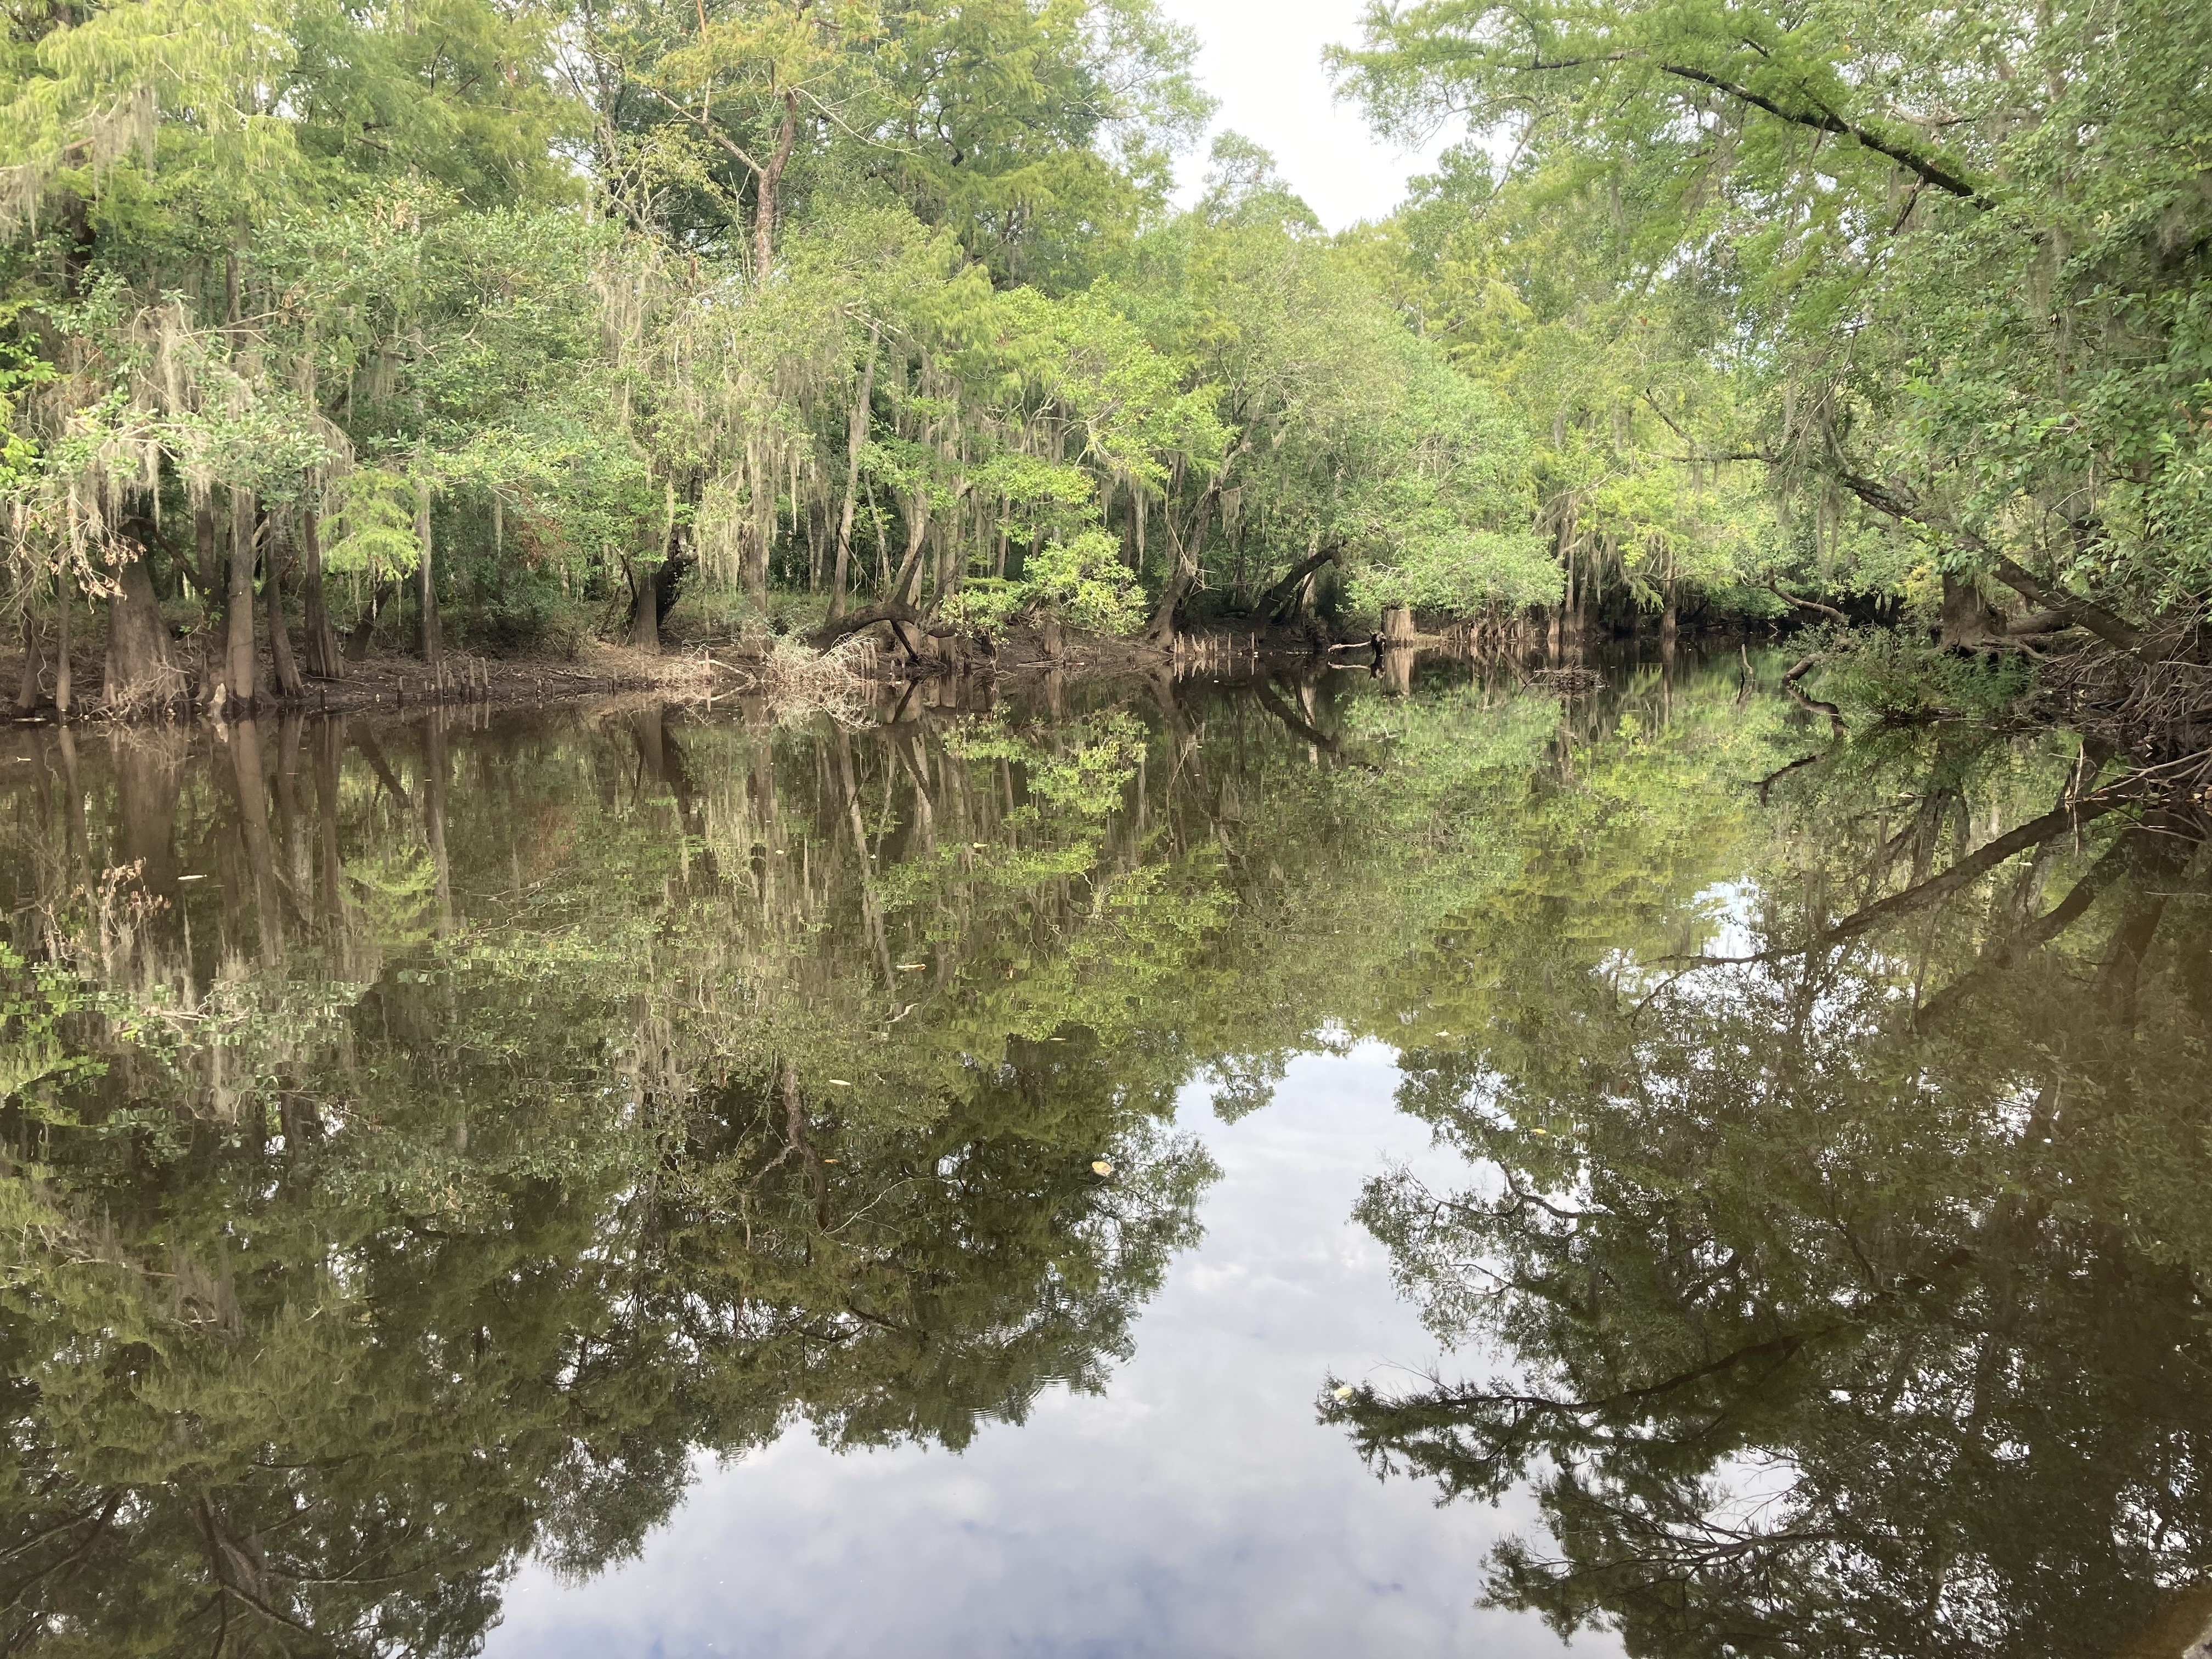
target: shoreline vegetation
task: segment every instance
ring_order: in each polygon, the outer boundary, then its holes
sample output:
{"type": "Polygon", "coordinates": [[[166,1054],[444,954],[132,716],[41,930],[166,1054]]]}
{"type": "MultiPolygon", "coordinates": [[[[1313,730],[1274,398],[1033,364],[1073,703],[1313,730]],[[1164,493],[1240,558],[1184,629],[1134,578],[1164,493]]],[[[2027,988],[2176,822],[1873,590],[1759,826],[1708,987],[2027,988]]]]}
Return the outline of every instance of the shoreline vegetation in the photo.
{"type": "Polygon", "coordinates": [[[2212,14],[2134,0],[1955,27],[1844,0],[1748,11],[1718,32],[1679,9],[1476,1],[1376,9],[1329,60],[1339,88],[1383,135],[1458,137],[1389,216],[1330,234],[1254,143],[1218,135],[1194,200],[1173,187],[1214,106],[1194,77],[1197,39],[1146,0],[699,0],[692,7],[441,0],[398,10],[255,0],[60,0],[6,11],[0,106],[0,532],[20,712],[209,712],[690,678],[802,685],[984,659],[1033,631],[1042,650],[1176,661],[1270,641],[1445,639],[1564,660],[1607,638],[1714,629],[1802,639],[1788,691],[1834,721],[1969,717],[2063,722],[2191,797],[2212,777],[2212,192],[2205,189],[2212,14]]]}
{"type": "MultiPolygon", "coordinates": [[[[1572,672],[1593,651],[1653,642],[1670,656],[1678,638],[1697,646],[1736,643],[1741,629],[1593,641],[1562,636],[1542,619],[1483,626],[1453,621],[1419,629],[1407,619],[1389,635],[1328,628],[1316,622],[1269,625],[1263,617],[1221,617],[1208,626],[1182,629],[1166,645],[1066,628],[1050,618],[1017,619],[992,635],[965,635],[910,611],[902,623],[880,619],[840,635],[826,623],[785,634],[695,635],[680,614],[667,618],[653,649],[586,633],[562,648],[492,655],[455,645],[430,661],[407,651],[371,648],[361,656],[338,653],[329,677],[302,677],[296,690],[263,693],[252,706],[216,695],[222,684],[213,664],[181,675],[173,701],[114,704],[95,695],[63,710],[53,694],[58,665],[52,651],[0,650],[0,684],[15,684],[15,721],[216,720],[453,702],[539,703],[625,692],[663,692],[678,701],[709,701],[731,695],[807,696],[809,677],[842,684],[906,684],[941,678],[1030,678],[1058,672],[1076,679],[1153,672],[1235,672],[1253,663],[1329,661],[1340,666],[1388,665],[1396,675],[1422,653],[1514,659],[1543,672],[1572,672]]],[[[71,641],[70,683],[98,687],[108,643],[81,618],[71,641]]],[[[256,652],[260,684],[276,684],[275,662],[264,641],[256,652]]],[[[174,640],[181,657],[190,635],[174,640]]]]}

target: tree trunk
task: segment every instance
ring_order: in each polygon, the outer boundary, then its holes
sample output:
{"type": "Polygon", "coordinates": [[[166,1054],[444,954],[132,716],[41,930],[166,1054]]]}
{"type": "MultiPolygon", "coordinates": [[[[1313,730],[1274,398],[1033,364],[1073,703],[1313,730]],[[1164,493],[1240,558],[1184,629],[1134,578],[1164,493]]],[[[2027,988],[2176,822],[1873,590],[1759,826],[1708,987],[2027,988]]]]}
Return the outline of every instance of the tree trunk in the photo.
{"type": "Polygon", "coordinates": [[[1178,556],[1146,630],[1147,642],[1162,648],[1172,643],[1176,633],[1177,617],[1182,603],[1187,596],[1195,575],[1195,570],[1178,556]]]}
{"type": "Polygon", "coordinates": [[[756,279],[764,279],[772,268],[778,219],[781,184],[794,147],[798,125],[799,99],[795,89],[783,93],[784,111],[775,151],[758,176],[754,232],[754,254],[756,279]]]}
{"type": "Polygon", "coordinates": [[[1974,581],[1959,579],[1947,573],[1942,577],[1942,604],[1940,642],[1944,648],[1969,647],[1982,643],[1990,634],[1988,606],[1974,581]]]}
{"type": "Polygon", "coordinates": [[[646,579],[640,580],[632,573],[633,599],[629,626],[630,643],[636,647],[657,653],[660,648],[661,628],[679,598],[684,580],[696,562],[682,525],[672,526],[663,559],[646,579]]]}
{"type": "Polygon", "coordinates": [[[377,583],[371,591],[368,603],[356,619],[348,641],[350,650],[356,658],[363,656],[370,647],[376,621],[382,610],[397,598],[398,590],[397,582],[390,578],[377,583]]]}
{"type": "Polygon", "coordinates": [[[32,598],[25,595],[20,616],[22,659],[15,708],[19,714],[27,714],[38,708],[43,700],[43,645],[32,598]]]}
{"type": "Polygon", "coordinates": [[[1146,630],[1147,642],[1162,648],[1171,645],[1176,636],[1180,608],[1196,578],[1199,557],[1213,498],[1220,488],[1221,477],[1218,474],[1200,496],[1190,526],[1179,532],[1171,507],[1163,512],[1170,538],[1173,571],[1146,630]]]}
{"type": "Polygon", "coordinates": [[[198,586],[204,600],[217,596],[224,585],[216,562],[217,527],[212,496],[198,503],[193,514],[195,565],[190,574],[191,580],[198,586]]]}
{"type": "Polygon", "coordinates": [[[950,637],[957,631],[949,624],[931,622],[913,608],[895,600],[883,600],[848,614],[845,617],[827,623],[809,638],[815,649],[824,650],[846,637],[880,623],[889,623],[902,645],[912,653],[913,648],[907,640],[904,629],[912,629],[923,637],[950,637]]]}
{"type": "Polygon", "coordinates": [[[1382,617],[1382,634],[1387,644],[1395,647],[1410,646],[1415,641],[1416,635],[1413,615],[1408,606],[1394,606],[1384,609],[1382,617]]]}
{"type": "Polygon", "coordinates": [[[424,662],[434,665],[438,661],[442,646],[434,585],[431,520],[431,490],[427,482],[417,482],[416,531],[420,546],[420,562],[417,573],[418,623],[418,649],[424,662]]]}
{"type": "Polygon", "coordinates": [[[744,592],[752,608],[765,619],[769,611],[769,532],[764,526],[756,525],[752,531],[753,544],[746,555],[744,574],[744,592]]]}
{"type": "Polygon", "coordinates": [[[903,605],[914,605],[917,599],[922,557],[930,518],[930,507],[927,495],[917,493],[908,513],[908,544],[885,599],[903,605]]]}
{"type": "Polygon", "coordinates": [[[343,662],[327,611],[318,512],[311,507],[303,511],[301,520],[301,547],[303,557],[303,644],[307,673],[315,679],[333,681],[343,678],[343,662]]]}
{"type": "Polygon", "coordinates": [[[659,650],[658,569],[640,577],[633,571],[631,574],[634,592],[628,643],[634,648],[657,654],[659,650]]]}
{"type": "Polygon", "coordinates": [[[852,532],[855,515],[860,462],[870,428],[872,388],[880,333],[880,324],[872,325],[869,353],[856,399],[848,419],[848,471],[836,544],[828,620],[836,621],[846,612],[852,532]]]}
{"type": "Polygon", "coordinates": [[[1670,574],[1665,585],[1661,629],[1662,646],[1672,646],[1678,636],[1678,602],[1675,580],[1670,574]]]}
{"type": "Polygon", "coordinates": [[[68,576],[65,569],[58,580],[55,687],[54,697],[58,715],[65,719],[70,713],[72,699],[70,626],[70,603],[68,576]]]}
{"type": "Polygon", "coordinates": [[[119,590],[111,605],[102,697],[110,708],[122,709],[141,702],[167,702],[176,697],[181,689],[167,629],[146,562],[143,556],[123,564],[115,572],[119,590]]]}
{"type": "MultiPolygon", "coordinates": [[[[1998,579],[2023,595],[2032,604],[2045,605],[2064,613],[2075,623],[2123,652],[2137,653],[2143,642],[2141,630],[2102,607],[2049,586],[2009,558],[2000,555],[1994,559],[1993,572],[1998,579]]],[[[1949,583],[1946,578],[1947,600],[1949,583]]]]}
{"type": "Polygon", "coordinates": [[[1310,554],[1259,598],[1254,607],[1255,613],[1265,618],[1272,617],[1276,612],[1285,611],[1299,595],[1307,579],[1323,564],[1340,562],[1341,548],[1333,545],[1310,554]]]}
{"type": "Polygon", "coordinates": [[[216,718],[224,718],[228,708],[240,716],[250,711],[258,699],[258,666],[255,646],[253,577],[255,564],[255,500],[251,492],[234,489],[231,494],[231,539],[225,595],[224,698],[217,700],[216,718]]]}
{"type": "Polygon", "coordinates": [[[272,653],[272,676],[276,695],[288,699],[303,696],[307,688],[295,657],[283,602],[281,580],[283,560],[276,537],[270,537],[264,561],[264,594],[268,614],[267,624],[272,653]]]}

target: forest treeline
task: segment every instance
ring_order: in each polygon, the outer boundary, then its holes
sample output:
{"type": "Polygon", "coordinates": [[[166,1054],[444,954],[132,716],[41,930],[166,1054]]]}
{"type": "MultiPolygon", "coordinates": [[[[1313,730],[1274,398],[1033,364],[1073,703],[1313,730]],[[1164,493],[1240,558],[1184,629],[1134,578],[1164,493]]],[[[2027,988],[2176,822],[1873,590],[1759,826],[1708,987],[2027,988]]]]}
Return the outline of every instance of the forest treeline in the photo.
{"type": "Polygon", "coordinates": [[[27,705],[87,700],[68,668],[72,626],[105,640],[107,703],[244,702],[342,673],[347,651],[556,645],[596,629],[651,647],[678,602],[711,629],[819,629],[888,616],[988,637],[1022,617],[1163,642],[1212,617],[1364,618],[1385,610],[1585,636],[1697,614],[1939,624],[1948,646],[2045,653],[2081,640],[2130,660],[2191,655],[2211,573],[2212,304],[2207,298],[2212,24],[2200,9],[2124,1],[1931,15],[1861,0],[1799,7],[1445,1],[1371,11],[1361,43],[1334,54],[1340,88],[1388,135],[1468,132],[1392,216],[1330,236],[1249,142],[1221,137],[1194,202],[1176,204],[1173,168],[1210,118],[1190,36],[1148,0],[8,0],[0,77],[0,479],[27,705]]]}

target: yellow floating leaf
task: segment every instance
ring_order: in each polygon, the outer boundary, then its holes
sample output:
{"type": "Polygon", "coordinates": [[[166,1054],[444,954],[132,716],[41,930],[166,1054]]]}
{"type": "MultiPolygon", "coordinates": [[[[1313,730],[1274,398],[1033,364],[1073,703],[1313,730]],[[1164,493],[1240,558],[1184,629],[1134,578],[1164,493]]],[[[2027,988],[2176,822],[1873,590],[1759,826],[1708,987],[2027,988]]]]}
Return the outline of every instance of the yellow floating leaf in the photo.
{"type": "Polygon", "coordinates": [[[832,1085],[848,1088],[855,1086],[851,1081],[832,1078],[825,1080],[832,1085]]]}
{"type": "Polygon", "coordinates": [[[1092,1163],[1091,1166],[1094,1173],[1101,1176],[1110,1176],[1113,1173],[1113,1167],[1110,1163],[1103,1160],[1097,1160],[1092,1163]]]}
{"type": "Polygon", "coordinates": [[[1348,1401],[1355,1391],[1351,1385],[1340,1385],[1333,1391],[1334,1398],[1340,1401],[1348,1401]]]}

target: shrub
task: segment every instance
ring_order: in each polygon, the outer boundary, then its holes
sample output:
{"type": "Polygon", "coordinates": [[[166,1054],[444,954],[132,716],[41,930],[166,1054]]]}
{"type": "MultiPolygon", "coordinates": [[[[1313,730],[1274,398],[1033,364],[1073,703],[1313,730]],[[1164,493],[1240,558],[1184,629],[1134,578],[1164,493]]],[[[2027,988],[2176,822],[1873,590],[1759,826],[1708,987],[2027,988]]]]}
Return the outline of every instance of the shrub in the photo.
{"type": "Polygon", "coordinates": [[[970,579],[962,590],[945,600],[941,609],[944,618],[969,634],[989,634],[1001,631],[1034,597],[1028,583],[988,577],[970,579]]]}
{"type": "Polygon", "coordinates": [[[1057,615],[1072,626],[1096,634],[1125,637],[1137,632],[1146,620],[1145,599],[1134,574],[1121,562],[1116,541],[1103,531],[1092,529],[1042,548],[1028,562],[1025,584],[1032,603],[1057,615]]]}

